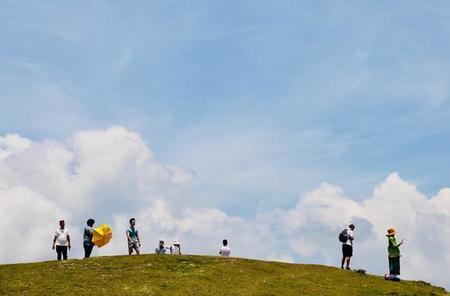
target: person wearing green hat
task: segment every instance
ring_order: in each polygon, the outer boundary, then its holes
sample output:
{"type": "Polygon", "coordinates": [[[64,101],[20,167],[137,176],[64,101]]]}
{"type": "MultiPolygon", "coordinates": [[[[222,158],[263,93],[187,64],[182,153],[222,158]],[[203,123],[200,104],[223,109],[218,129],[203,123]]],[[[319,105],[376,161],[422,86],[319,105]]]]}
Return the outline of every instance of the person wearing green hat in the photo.
{"type": "Polygon", "coordinates": [[[401,256],[399,247],[405,242],[402,239],[400,243],[397,243],[395,236],[397,231],[393,228],[389,228],[386,235],[388,239],[388,248],[389,270],[389,277],[387,274],[385,277],[386,279],[399,280],[398,275],[400,275],[400,258],[401,256]]]}

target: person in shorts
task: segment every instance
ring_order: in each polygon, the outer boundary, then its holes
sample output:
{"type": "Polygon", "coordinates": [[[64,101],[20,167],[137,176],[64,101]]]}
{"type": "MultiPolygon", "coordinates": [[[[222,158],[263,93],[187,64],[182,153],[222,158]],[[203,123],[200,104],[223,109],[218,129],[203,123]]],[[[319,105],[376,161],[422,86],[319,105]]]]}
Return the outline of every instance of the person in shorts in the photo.
{"type": "Polygon", "coordinates": [[[140,253],[140,245],[141,247],[138,231],[135,226],[136,222],[134,217],[129,220],[130,226],[126,232],[128,243],[128,247],[129,255],[133,255],[132,254],[134,250],[138,256],[140,253]]]}
{"type": "Polygon", "coordinates": [[[350,270],[350,262],[351,258],[353,255],[353,248],[354,232],[355,226],[351,223],[346,230],[347,234],[346,232],[347,237],[346,241],[342,243],[342,254],[341,269],[345,268],[344,267],[344,263],[346,263],[346,269],[350,270]]]}
{"type": "Polygon", "coordinates": [[[67,260],[67,251],[71,249],[71,247],[69,231],[65,226],[65,221],[60,219],[59,224],[60,225],[58,229],[56,229],[53,241],[52,248],[54,251],[56,248],[57,256],[57,260],[67,260]]]}

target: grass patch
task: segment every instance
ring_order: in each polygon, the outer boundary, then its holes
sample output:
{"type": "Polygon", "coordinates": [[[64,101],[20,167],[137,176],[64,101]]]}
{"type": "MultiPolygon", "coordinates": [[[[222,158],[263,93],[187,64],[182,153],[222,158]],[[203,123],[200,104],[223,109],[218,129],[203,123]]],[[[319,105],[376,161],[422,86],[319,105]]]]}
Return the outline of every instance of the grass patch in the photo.
{"type": "Polygon", "coordinates": [[[171,296],[184,295],[297,295],[377,295],[450,295],[443,289],[424,282],[410,281],[393,282],[385,281],[382,277],[357,273],[319,265],[301,265],[243,259],[200,256],[141,255],[135,256],[98,257],[85,260],[71,260],[63,262],[54,261],[28,264],[0,265],[0,295],[48,295],[52,294],[69,295],[126,295],[130,294],[143,295],[160,295],[170,293],[171,296]]]}

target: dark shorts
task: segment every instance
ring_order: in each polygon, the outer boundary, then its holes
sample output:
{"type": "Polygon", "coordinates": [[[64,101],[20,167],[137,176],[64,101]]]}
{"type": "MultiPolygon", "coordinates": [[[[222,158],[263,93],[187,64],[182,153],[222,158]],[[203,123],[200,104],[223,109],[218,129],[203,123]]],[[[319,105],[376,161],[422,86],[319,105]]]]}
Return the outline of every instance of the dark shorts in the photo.
{"type": "Polygon", "coordinates": [[[344,258],[347,257],[352,257],[353,253],[353,247],[351,245],[343,244],[342,247],[342,253],[344,258]]]}

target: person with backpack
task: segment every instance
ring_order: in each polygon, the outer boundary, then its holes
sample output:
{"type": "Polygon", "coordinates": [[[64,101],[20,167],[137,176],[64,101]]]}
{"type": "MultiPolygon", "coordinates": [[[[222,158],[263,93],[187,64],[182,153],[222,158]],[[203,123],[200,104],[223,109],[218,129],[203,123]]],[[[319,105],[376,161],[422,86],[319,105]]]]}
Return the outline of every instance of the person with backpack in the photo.
{"type": "Polygon", "coordinates": [[[141,247],[138,231],[135,226],[136,222],[134,217],[129,220],[130,226],[126,232],[128,243],[129,256],[130,255],[132,255],[133,251],[134,250],[135,250],[137,255],[141,254],[140,253],[140,245],[141,247]]]}
{"type": "Polygon", "coordinates": [[[397,231],[393,228],[389,228],[386,235],[388,239],[388,249],[389,271],[390,275],[385,275],[385,279],[394,280],[400,280],[397,275],[400,275],[400,249],[399,247],[405,242],[402,239],[400,243],[397,243],[395,236],[397,231]]]}
{"type": "Polygon", "coordinates": [[[92,241],[93,233],[93,226],[95,222],[95,220],[91,218],[87,220],[87,225],[84,229],[83,240],[83,245],[85,253],[84,259],[85,258],[89,258],[95,245],[92,241]]]}
{"type": "Polygon", "coordinates": [[[354,232],[355,226],[351,223],[347,228],[342,231],[339,236],[339,240],[342,244],[342,252],[341,269],[345,268],[344,267],[344,263],[346,263],[346,269],[350,271],[350,262],[351,258],[353,255],[353,248],[354,232]]]}
{"type": "Polygon", "coordinates": [[[65,221],[60,219],[59,223],[59,227],[55,232],[54,238],[53,240],[52,249],[55,250],[56,248],[57,256],[57,260],[61,260],[61,256],[63,260],[67,260],[67,249],[71,250],[71,245],[69,232],[67,228],[65,226],[65,221]]]}

